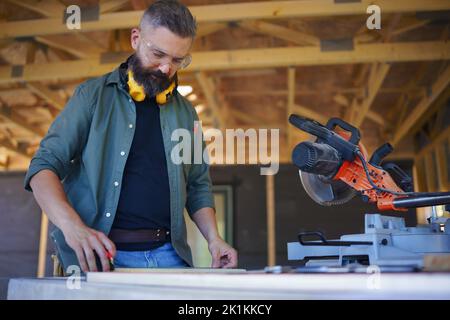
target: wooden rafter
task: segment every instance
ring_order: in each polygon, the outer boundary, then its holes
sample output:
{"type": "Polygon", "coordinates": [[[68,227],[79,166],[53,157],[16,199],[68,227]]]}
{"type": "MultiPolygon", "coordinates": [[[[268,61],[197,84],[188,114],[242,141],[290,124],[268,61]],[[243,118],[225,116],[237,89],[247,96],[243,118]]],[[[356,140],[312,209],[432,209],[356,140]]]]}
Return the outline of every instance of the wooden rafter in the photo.
{"type": "Polygon", "coordinates": [[[312,35],[272,23],[269,23],[261,21],[245,21],[238,24],[246,29],[257,32],[267,34],[271,36],[285,40],[296,44],[303,45],[307,45],[320,46],[320,39],[312,35]]]}
{"type": "Polygon", "coordinates": [[[38,1],[34,0],[9,0],[7,1],[16,5],[27,9],[40,14],[44,17],[50,18],[55,17],[62,17],[65,10],[67,7],[60,2],[56,0],[42,0],[38,1]]]}
{"type": "MultiPolygon", "coordinates": [[[[351,108],[349,110],[349,117],[347,120],[352,123],[357,127],[360,127],[370,110],[371,106],[380,90],[383,82],[387,75],[390,69],[390,64],[377,62],[370,65],[368,81],[366,88],[366,95],[360,104],[355,107],[357,100],[353,100],[351,108]]],[[[398,13],[393,17],[388,26],[382,33],[382,42],[389,42],[392,36],[394,30],[401,20],[402,14],[398,13]]]]}
{"type": "Polygon", "coordinates": [[[44,44],[49,47],[58,49],[66,52],[78,58],[87,58],[91,56],[97,56],[102,53],[103,50],[99,47],[94,45],[93,41],[89,39],[82,37],[81,34],[75,34],[70,36],[70,39],[66,36],[39,36],[35,37],[35,40],[40,43],[44,44]]]}
{"type": "MultiPolygon", "coordinates": [[[[8,0],[9,2],[27,9],[40,14],[44,17],[51,18],[62,18],[67,6],[63,4],[57,0],[8,0]]],[[[101,1],[99,5],[99,13],[105,13],[112,12],[119,9],[129,2],[129,0],[110,0],[108,1],[101,1]]]]}
{"type": "Polygon", "coordinates": [[[23,117],[16,114],[12,109],[12,108],[4,104],[0,106],[0,117],[1,117],[13,123],[18,126],[39,137],[43,137],[44,136],[46,132],[42,129],[39,127],[34,126],[27,122],[23,117]]]}
{"type": "Polygon", "coordinates": [[[288,121],[289,117],[293,112],[294,114],[295,103],[296,81],[295,68],[291,67],[289,69],[288,67],[287,78],[288,93],[287,100],[287,116],[286,114],[287,124],[286,122],[288,148],[290,148],[292,144],[292,130],[291,126],[288,121]]]}
{"type": "Polygon", "coordinates": [[[411,93],[411,89],[415,87],[418,82],[422,79],[428,69],[429,65],[425,63],[421,63],[419,67],[417,72],[412,76],[408,82],[404,87],[405,91],[401,93],[393,107],[390,113],[388,113],[387,118],[396,118],[395,127],[399,127],[404,120],[406,116],[408,110],[408,106],[412,98],[411,93]]]}
{"type": "Polygon", "coordinates": [[[130,0],[110,0],[106,1],[101,1],[100,4],[100,12],[103,13],[113,12],[121,8],[130,2],[128,1],[130,0]]]}
{"type": "Polygon", "coordinates": [[[299,105],[295,104],[297,105],[294,105],[293,112],[305,117],[315,120],[323,124],[324,124],[328,121],[328,117],[327,117],[322,114],[311,109],[311,108],[299,105]]]}
{"type": "Polygon", "coordinates": [[[64,99],[60,97],[57,93],[51,90],[46,86],[40,83],[36,82],[31,82],[33,83],[26,83],[26,87],[35,94],[46,101],[55,108],[59,110],[63,109],[66,103],[64,99]]]}
{"type": "Polygon", "coordinates": [[[216,96],[217,92],[214,84],[212,79],[207,76],[204,72],[196,72],[196,78],[201,87],[207,102],[207,106],[211,109],[213,117],[216,120],[218,129],[224,129],[225,125],[224,121],[218,101],[216,96]]]}
{"type": "Polygon", "coordinates": [[[384,80],[387,75],[390,68],[390,65],[386,63],[378,63],[372,65],[370,72],[369,79],[367,87],[367,96],[357,108],[353,108],[350,110],[357,111],[352,113],[352,115],[349,120],[357,127],[361,126],[365,118],[369,112],[372,104],[384,80]]]}
{"type": "Polygon", "coordinates": [[[0,146],[5,148],[8,150],[21,155],[27,158],[31,158],[31,155],[30,155],[24,150],[15,146],[9,139],[5,138],[0,138],[0,146]]]}
{"type": "MultiPolygon", "coordinates": [[[[381,115],[377,113],[372,110],[368,110],[366,117],[376,123],[380,126],[382,127],[386,126],[387,122],[381,115]]],[[[350,102],[346,97],[341,94],[336,94],[333,98],[334,101],[340,105],[341,105],[347,108],[347,112],[350,108],[350,102]]]]}
{"type": "MultiPolygon", "coordinates": [[[[238,109],[234,108],[231,112],[236,118],[245,122],[250,125],[268,126],[272,121],[266,118],[261,117],[261,116],[242,111],[238,109]]],[[[233,127],[228,125],[227,125],[227,127],[233,127]]]]}
{"type": "MultiPolygon", "coordinates": [[[[193,62],[185,72],[216,70],[281,67],[285,67],[301,65],[321,65],[359,63],[386,61],[393,62],[450,60],[450,42],[413,42],[411,43],[384,43],[356,45],[353,51],[340,51],[324,52],[316,47],[303,47],[269,48],[199,52],[193,52],[193,62]]],[[[5,83],[25,81],[36,81],[56,79],[66,79],[98,76],[109,72],[118,66],[129,53],[125,53],[111,58],[110,62],[102,64],[99,57],[72,61],[65,61],[35,65],[31,64],[23,66],[23,71],[21,75],[12,78],[13,66],[0,67],[0,83],[5,83]]]]}
{"type": "MultiPolygon", "coordinates": [[[[365,15],[367,7],[371,4],[379,5],[383,9],[383,13],[429,11],[450,10],[450,2],[446,0],[363,0],[359,2],[346,2],[338,3],[327,0],[304,1],[299,0],[295,1],[273,1],[194,6],[189,8],[199,23],[206,22],[224,22],[261,19],[278,19],[283,18],[352,15],[365,15]]],[[[61,21],[61,17],[54,18],[0,23],[0,38],[42,35],[64,33],[70,32],[61,21]]],[[[136,27],[143,11],[125,11],[127,12],[107,13],[101,14],[98,20],[83,23],[82,32],[136,27]]]]}
{"type": "Polygon", "coordinates": [[[394,145],[398,144],[417,123],[421,117],[444,91],[450,83],[450,66],[448,66],[444,71],[438,78],[431,87],[429,94],[421,99],[417,105],[409,114],[395,133],[391,144],[394,145]]]}
{"type": "Polygon", "coordinates": [[[197,38],[206,36],[216,32],[224,29],[227,28],[227,24],[223,23],[206,23],[199,25],[196,36],[197,38]]]}

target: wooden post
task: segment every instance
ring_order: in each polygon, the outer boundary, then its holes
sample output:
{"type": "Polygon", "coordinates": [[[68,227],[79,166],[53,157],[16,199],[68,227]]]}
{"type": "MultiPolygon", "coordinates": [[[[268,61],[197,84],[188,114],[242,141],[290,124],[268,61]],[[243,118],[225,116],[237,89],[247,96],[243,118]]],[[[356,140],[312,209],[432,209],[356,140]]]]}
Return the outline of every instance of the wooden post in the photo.
{"type": "Polygon", "coordinates": [[[266,195],[267,217],[267,239],[268,247],[267,245],[268,255],[268,266],[274,266],[276,262],[276,253],[275,230],[275,205],[274,182],[274,174],[270,174],[266,176],[266,195]]]}
{"type": "MultiPolygon", "coordinates": [[[[417,163],[417,157],[416,159],[412,169],[413,176],[414,190],[416,192],[424,191],[420,189],[420,187],[421,183],[419,182],[420,176],[419,178],[418,170],[421,170],[421,168],[418,168],[417,163]]],[[[426,220],[427,216],[426,208],[416,208],[416,213],[417,223],[420,224],[427,224],[426,220]]]]}
{"type": "Polygon", "coordinates": [[[41,278],[45,276],[46,262],[46,258],[48,230],[48,218],[44,212],[42,212],[41,219],[40,237],[39,248],[38,262],[37,277],[41,278]]]}

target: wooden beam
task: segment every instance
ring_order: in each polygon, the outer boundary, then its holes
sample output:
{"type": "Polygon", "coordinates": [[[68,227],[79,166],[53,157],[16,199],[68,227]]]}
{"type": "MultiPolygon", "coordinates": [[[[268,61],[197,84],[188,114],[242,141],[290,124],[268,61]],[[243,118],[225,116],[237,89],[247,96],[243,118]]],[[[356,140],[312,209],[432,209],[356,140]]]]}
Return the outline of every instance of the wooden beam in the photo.
{"type": "Polygon", "coordinates": [[[288,93],[287,102],[287,113],[286,118],[287,142],[288,148],[292,148],[292,131],[293,129],[289,122],[289,117],[293,112],[294,114],[295,102],[296,83],[295,74],[295,68],[291,67],[289,69],[288,67],[287,78],[288,93]]]}
{"type": "MultiPolygon", "coordinates": [[[[67,7],[63,4],[57,0],[8,0],[9,2],[27,9],[40,14],[45,17],[50,18],[62,18],[67,7]]],[[[111,12],[115,11],[119,9],[129,2],[129,0],[110,0],[108,1],[103,1],[99,4],[100,8],[100,13],[104,13],[111,12]]]]}
{"type": "MultiPolygon", "coordinates": [[[[248,123],[250,125],[255,125],[259,127],[268,126],[272,125],[273,119],[263,118],[261,116],[253,114],[254,113],[251,114],[247,112],[239,110],[240,109],[233,108],[231,112],[238,119],[248,123]]],[[[229,127],[228,123],[226,127],[229,127]]]]}
{"type": "MultiPolygon", "coordinates": [[[[321,95],[327,94],[331,94],[335,93],[339,95],[346,94],[358,94],[362,95],[365,90],[361,87],[328,87],[325,89],[303,89],[295,93],[296,96],[321,95]]],[[[248,88],[250,89],[236,90],[231,92],[227,92],[227,97],[241,97],[258,95],[267,96],[276,96],[285,97],[288,93],[287,89],[271,89],[260,91],[262,89],[248,88]]],[[[388,88],[384,87],[380,88],[379,93],[405,93],[417,96],[422,95],[421,91],[425,92],[426,88],[422,86],[415,86],[409,89],[407,88],[388,88]]],[[[246,76],[247,72],[250,76],[252,71],[248,70],[243,71],[238,73],[240,75],[236,77],[246,76]]],[[[215,73],[216,77],[219,72],[215,73]]]]}
{"type": "MultiPolygon", "coordinates": [[[[390,120],[393,116],[397,115],[397,120],[395,124],[395,128],[400,127],[403,122],[404,118],[409,110],[408,109],[411,100],[416,98],[417,96],[412,95],[412,90],[417,85],[424,76],[429,69],[429,64],[422,62],[419,66],[414,76],[411,77],[406,85],[404,85],[404,89],[406,89],[400,96],[391,111],[387,116],[390,120]]],[[[444,41],[447,40],[448,34],[449,29],[447,25],[442,32],[439,38],[444,41]]],[[[415,90],[423,97],[427,94],[427,88],[421,92],[419,90],[415,90]]],[[[436,73],[442,72],[445,67],[445,63],[443,63],[441,69],[436,73]]]]}
{"type": "MultiPolygon", "coordinates": [[[[378,5],[383,9],[383,14],[401,12],[433,11],[450,10],[450,2],[446,0],[362,0],[358,2],[338,3],[327,0],[304,1],[297,0],[295,1],[273,1],[195,6],[188,7],[199,23],[208,22],[224,22],[261,19],[278,19],[308,17],[359,15],[366,15],[366,8],[372,4],[378,5]]],[[[74,32],[67,29],[60,16],[55,18],[19,21],[0,23],[0,38],[32,36],[74,32]]],[[[125,12],[108,13],[100,14],[99,20],[82,22],[81,32],[131,28],[137,26],[143,11],[127,11],[125,12]]]]}
{"type": "Polygon", "coordinates": [[[216,96],[217,92],[214,84],[211,78],[210,78],[203,72],[196,73],[196,78],[201,87],[207,102],[207,106],[211,109],[213,117],[217,121],[217,125],[220,130],[224,129],[225,127],[224,119],[223,119],[218,101],[216,96]]]}
{"type": "MultiPolygon", "coordinates": [[[[360,127],[370,110],[371,106],[377,95],[386,76],[390,69],[390,65],[386,63],[374,63],[370,66],[369,73],[368,83],[366,89],[367,94],[360,105],[355,108],[356,99],[353,100],[352,105],[349,121],[353,123],[356,127],[360,127]]],[[[394,29],[398,24],[401,19],[402,13],[395,13],[386,29],[382,31],[382,42],[385,43],[389,42],[392,36],[392,33],[394,29]]]]}
{"type": "Polygon", "coordinates": [[[372,104],[375,99],[382,84],[390,69],[390,65],[386,63],[376,63],[371,66],[367,88],[368,95],[367,96],[360,105],[361,106],[357,107],[356,118],[352,119],[353,124],[357,127],[360,127],[369,111],[372,104]]]}
{"type": "Polygon", "coordinates": [[[104,13],[116,11],[124,6],[129,3],[129,0],[110,0],[108,1],[102,1],[100,4],[100,13],[104,13]]]}
{"type": "Polygon", "coordinates": [[[51,90],[46,86],[40,83],[34,82],[28,82],[27,84],[26,82],[26,87],[35,94],[46,101],[54,107],[59,110],[65,109],[64,108],[66,103],[64,99],[60,97],[57,93],[51,90]]]}
{"type": "Polygon", "coordinates": [[[21,155],[29,159],[31,159],[31,155],[30,155],[24,150],[17,148],[9,139],[5,138],[0,138],[0,147],[3,147],[10,151],[21,155]]]}
{"type": "Polygon", "coordinates": [[[377,124],[382,127],[386,126],[389,124],[387,120],[388,119],[386,119],[378,113],[375,112],[371,110],[369,110],[366,116],[367,118],[371,120],[377,124]]]}
{"type": "MultiPolygon", "coordinates": [[[[420,180],[423,180],[423,174],[419,174],[420,169],[417,162],[417,159],[415,159],[412,170],[413,177],[414,191],[417,192],[421,192],[426,191],[421,188],[425,183],[420,180]]],[[[428,223],[426,213],[426,208],[418,208],[416,209],[416,213],[417,223],[420,224],[426,224],[428,223]]]]}
{"type": "MultiPolygon", "coordinates": [[[[322,52],[318,47],[297,47],[252,49],[192,52],[193,62],[184,72],[190,72],[214,70],[243,69],[279,67],[288,67],[300,65],[322,65],[343,64],[377,62],[381,61],[394,62],[421,61],[450,60],[450,42],[413,42],[411,43],[383,43],[356,45],[353,51],[330,51],[322,52]]],[[[111,71],[117,67],[130,52],[126,52],[109,58],[108,63],[102,63],[101,57],[72,61],[64,61],[52,63],[24,65],[22,74],[12,78],[13,66],[0,67],[0,84],[24,81],[35,81],[91,77],[99,76],[111,71]]]]}
{"type": "Polygon", "coordinates": [[[416,106],[403,122],[394,135],[393,139],[391,143],[394,146],[398,144],[409,132],[416,125],[419,120],[447,87],[450,82],[450,67],[449,65],[433,84],[430,91],[428,95],[421,99],[417,106],[416,106]]]}
{"type": "Polygon", "coordinates": [[[202,24],[199,24],[196,37],[198,38],[206,36],[216,32],[224,29],[227,28],[227,24],[223,23],[206,23],[202,24]]]}
{"type": "MultiPolygon", "coordinates": [[[[245,90],[238,90],[230,92],[227,92],[227,96],[232,97],[244,97],[257,95],[264,96],[269,96],[286,97],[288,93],[288,89],[261,89],[249,88],[248,90],[244,89],[245,90]]],[[[296,91],[295,94],[297,96],[320,95],[329,94],[338,92],[339,93],[351,93],[353,94],[361,92],[363,90],[360,88],[326,88],[326,90],[307,89],[303,89],[300,91],[296,91]]],[[[245,70],[242,75],[245,76],[245,70]]]]}
{"type": "MultiPolygon", "coordinates": [[[[216,95],[218,103],[221,107],[222,112],[221,113],[223,120],[223,122],[228,126],[226,127],[235,126],[235,122],[230,112],[231,108],[225,96],[221,90],[219,84],[217,87],[217,95],[216,95]]],[[[219,83],[220,85],[220,79],[218,79],[219,83]]]]}
{"type": "MultiPolygon", "coordinates": [[[[383,127],[387,124],[385,119],[380,115],[372,110],[368,110],[366,117],[379,125],[383,127]]],[[[334,101],[340,105],[341,105],[347,108],[350,108],[350,101],[345,96],[341,94],[338,94],[333,97],[334,101]]]]}
{"type": "Polygon", "coordinates": [[[408,82],[403,88],[405,89],[400,95],[397,100],[390,112],[388,112],[387,116],[388,120],[396,117],[396,119],[394,127],[398,127],[401,125],[408,110],[408,107],[410,100],[415,98],[417,98],[410,93],[417,93],[418,90],[415,92],[411,90],[417,85],[423,77],[429,68],[429,64],[423,62],[419,64],[417,72],[412,76],[410,78],[408,82]]]}
{"type": "Polygon", "coordinates": [[[74,35],[39,36],[35,37],[35,40],[40,43],[44,44],[49,47],[58,49],[66,52],[78,58],[87,58],[93,56],[97,56],[101,54],[103,50],[97,46],[93,45],[92,41],[86,38],[80,37],[79,34],[72,34],[74,35]]]}
{"type": "Polygon", "coordinates": [[[435,148],[436,161],[438,176],[439,191],[443,192],[446,191],[450,191],[449,189],[450,181],[448,181],[448,172],[450,169],[450,165],[447,159],[447,155],[443,144],[448,142],[446,141],[450,136],[450,127],[447,128],[446,139],[441,144],[437,144],[435,148]]]}
{"type": "Polygon", "coordinates": [[[424,26],[430,23],[430,21],[428,20],[418,20],[413,23],[400,27],[392,32],[392,36],[397,36],[403,34],[403,33],[411,31],[424,26]]]}
{"type": "Polygon", "coordinates": [[[266,176],[266,192],[267,222],[267,258],[268,256],[267,265],[270,266],[274,266],[276,263],[276,246],[275,223],[275,192],[274,179],[275,175],[271,174],[266,176]]]}
{"type": "Polygon", "coordinates": [[[14,43],[15,43],[15,41],[11,39],[3,39],[5,40],[0,40],[0,50],[14,43]]]}
{"type": "Polygon", "coordinates": [[[48,231],[48,227],[49,223],[47,215],[42,210],[41,217],[40,238],[39,242],[38,263],[37,274],[37,278],[42,278],[46,275],[45,274],[47,255],[47,247],[48,231]]]}
{"type": "Polygon", "coordinates": [[[265,34],[291,42],[296,44],[303,45],[307,45],[320,46],[320,39],[312,35],[275,24],[261,21],[245,21],[238,24],[245,29],[265,34]]]}
{"type": "Polygon", "coordinates": [[[298,105],[294,105],[294,107],[293,112],[305,117],[315,120],[321,123],[322,124],[326,124],[329,118],[320,113],[317,112],[309,108],[302,106],[298,105]]]}
{"type": "Polygon", "coordinates": [[[9,2],[21,7],[25,8],[29,10],[40,14],[44,17],[51,18],[59,17],[62,19],[64,13],[66,9],[66,6],[56,0],[40,0],[38,1],[34,0],[8,0],[9,2]]]}
{"type": "Polygon", "coordinates": [[[30,124],[22,117],[18,115],[13,112],[12,108],[6,105],[1,105],[0,108],[0,117],[1,117],[30,132],[40,137],[44,137],[46,133],[47,132],[39,127],[34,126],[30,124]]]}

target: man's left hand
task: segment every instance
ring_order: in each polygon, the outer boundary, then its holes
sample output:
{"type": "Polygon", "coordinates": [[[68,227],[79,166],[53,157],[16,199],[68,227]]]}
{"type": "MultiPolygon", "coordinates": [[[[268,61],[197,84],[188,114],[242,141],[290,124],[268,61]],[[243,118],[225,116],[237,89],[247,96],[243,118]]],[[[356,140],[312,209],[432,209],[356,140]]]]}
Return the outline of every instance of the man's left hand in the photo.
{"type": "Polygon", "coordinates": [[[212,256],[212,261],[211,268],[236,268],[238,259],[237,256],[237,251],[229,245],[221,238],[216,238],[208,243],[208,248],[212,256]]]}

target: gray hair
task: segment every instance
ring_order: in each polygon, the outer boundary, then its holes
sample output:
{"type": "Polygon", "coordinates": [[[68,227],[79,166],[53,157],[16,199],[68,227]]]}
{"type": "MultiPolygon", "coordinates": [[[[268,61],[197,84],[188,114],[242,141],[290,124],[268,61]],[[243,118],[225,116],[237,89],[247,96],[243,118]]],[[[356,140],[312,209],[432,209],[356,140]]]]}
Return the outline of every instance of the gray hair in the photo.
{"type": "Polygon", "coordinates": [[[180,37],[185,38],[190,37],[195,38],[197,25],[195,19],[187,7],[176,0],[157,0],[147,8],[142,17],[140,24],[140,28],[142,29],[148,26],[152,26],[153,28],[164,27],[180,37]]]}

